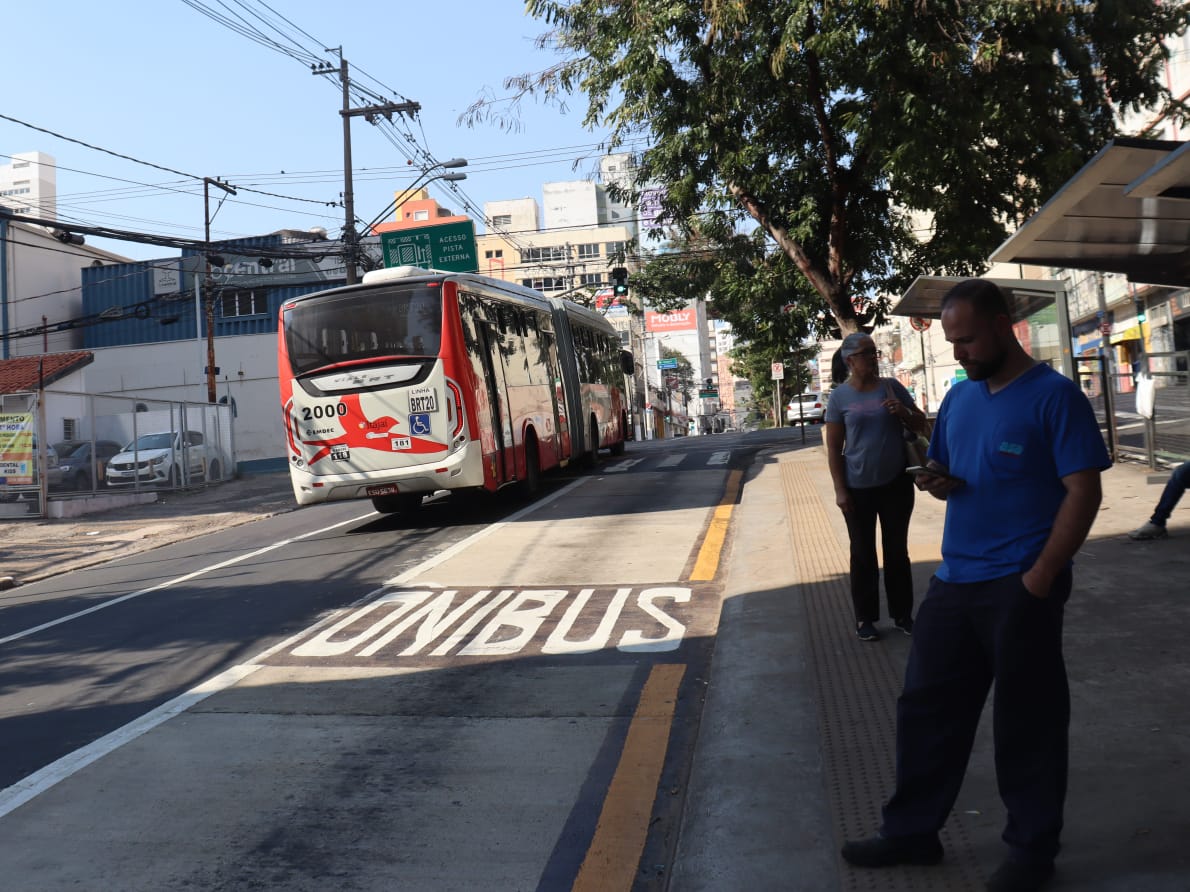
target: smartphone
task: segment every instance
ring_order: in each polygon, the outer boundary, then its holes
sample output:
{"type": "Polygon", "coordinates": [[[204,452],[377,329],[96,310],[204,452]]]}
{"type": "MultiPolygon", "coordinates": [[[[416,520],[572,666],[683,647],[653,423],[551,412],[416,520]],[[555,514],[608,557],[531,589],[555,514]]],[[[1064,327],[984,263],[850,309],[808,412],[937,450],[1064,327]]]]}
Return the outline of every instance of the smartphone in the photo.
{"type": "Polygon", "coordinates": [[[924,475],[936,476],[948,480],[953,480],[959,482],[963,482],[961,478],[950,474],[943,470],[921,466],[910,466],[906,468],[906,473],[912,474],[916,477],[924,475]]]}

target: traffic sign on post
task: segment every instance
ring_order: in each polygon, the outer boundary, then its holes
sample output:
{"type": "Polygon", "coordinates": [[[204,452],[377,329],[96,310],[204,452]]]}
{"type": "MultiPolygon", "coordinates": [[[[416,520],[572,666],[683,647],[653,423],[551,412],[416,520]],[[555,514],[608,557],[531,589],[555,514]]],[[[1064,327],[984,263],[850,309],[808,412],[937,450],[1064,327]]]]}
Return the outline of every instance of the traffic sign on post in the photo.
{"type": "Polygon", "coordinates": [[[678,359],[675,357],[671,357],[657,360],[657,368],[662,369],[674,369],[678,367],[678,359]]]}
{"type": "Polygon", "coordinates": [[[380,233],[385,267],[408,266],[417,266],[454,272],[478,272],[473,222],[469,220],[380,233]]]}
{"type": "Polygon", "coordinates": [[[772,369],[771,380],[783,380],[784,376],[784,366],[783,362],[772,362],[772,369]]]}

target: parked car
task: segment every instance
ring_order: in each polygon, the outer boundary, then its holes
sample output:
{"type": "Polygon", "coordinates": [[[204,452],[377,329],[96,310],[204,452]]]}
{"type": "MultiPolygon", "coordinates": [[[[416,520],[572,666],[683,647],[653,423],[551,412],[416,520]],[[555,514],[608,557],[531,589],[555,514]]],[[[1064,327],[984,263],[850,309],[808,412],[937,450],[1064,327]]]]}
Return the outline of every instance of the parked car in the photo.
{"type": "Polygon", "coordinates": [[[141,435],[108,461],[106,469],[106,480],[109,487],[127,487],[135,484],[175,486],[206,480],[218,480],[222,478],[223,460],[217,446],[206,443],[203,433],[197,431],[175,432],[166,431],[141,435]]]}
{"type": "Polygon", "coordinates": [[[787,406],[787,422],[791,425],[796,425],[804,421],[811,424],[822,424],[826,403],[825,395],[820,392],[807,392],[793,398],[787,406]]]}
{"type": "Polygon", "coordinates": [[[105,484],[106,467],[109,460],[122,451],[121,443],[110,440],[96,440],[93,445],[91,441],[62,441],[52,445],[58,456],[57,482],[53,474],[49,477],[51,486],[72,491],[86,491],[105,484]]]}

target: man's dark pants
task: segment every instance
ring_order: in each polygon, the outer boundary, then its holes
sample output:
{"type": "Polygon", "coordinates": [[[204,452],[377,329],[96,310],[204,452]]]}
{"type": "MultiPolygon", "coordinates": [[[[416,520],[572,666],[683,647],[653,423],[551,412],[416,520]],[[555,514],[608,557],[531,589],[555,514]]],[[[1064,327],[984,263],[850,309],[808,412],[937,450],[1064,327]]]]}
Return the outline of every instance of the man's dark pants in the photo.
{"type": "Polygon", "coordinates": [[[1018,574],[977,583],[953,584],[934,577],[918,612],[903,690],[897,706],[896,789],[883,811],[882,835],[889,837],[936,833],[945,823],[959,792],[988,690],[994,679],[993,720],[996,771],[1000,794],[1009,815],[1003,837],[1015,859],[1040,863],[1051,862],[1058,852],[1067,779],[1070,697],[1061,646],[1063,608],[1072,587],[1068,569],[1058,576],[1049,598],[1036,598],[1025,589],[1018,574]]]}

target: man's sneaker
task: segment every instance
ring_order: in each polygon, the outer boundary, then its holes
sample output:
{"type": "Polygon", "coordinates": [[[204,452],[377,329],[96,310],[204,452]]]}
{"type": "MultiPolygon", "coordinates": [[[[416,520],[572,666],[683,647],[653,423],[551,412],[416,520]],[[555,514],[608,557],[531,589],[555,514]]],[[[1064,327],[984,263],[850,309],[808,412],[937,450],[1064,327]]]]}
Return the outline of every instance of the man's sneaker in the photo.
{"type": "Polygon", "coordinates": [[[862,641],[879,641],[880,635],[872,622],[865,622],[858,624],[856,631],[857,638],[862,641]]]}
{"type": "Polygon", "coordinates": [[[1164,526],[1149,521],[1128,534],[1131,539],[1136,540],[1155,540],[1167,538],[1168,532],[1164,526]]]}
{"type": "Polygon", "coordinates": [[[894,620],[894,626],[907,636],[911,636],[913,631],[914,623],[913,619],[910,617],[906,617],[898,620],[894,620]]]}
{"type": "Polygon", "coordinates": [[[1004,860],[994,873],[990,876],[985,887],[988,892],[1036,892],[1044,886],[1055,872],[1053,862],[1036,863],[1017,860],[1009,858],[1004,860]]]}
{"type": "Polygon", "coordinates": [[[864,840],[848,841],[842,846],[841,854],[844,860],[853,866],[874,868],[892,866],[901,864],[930,865],[936,864],[943,859],[943,847],[935,834],[886,838],[879,835],[864,840]]]}

